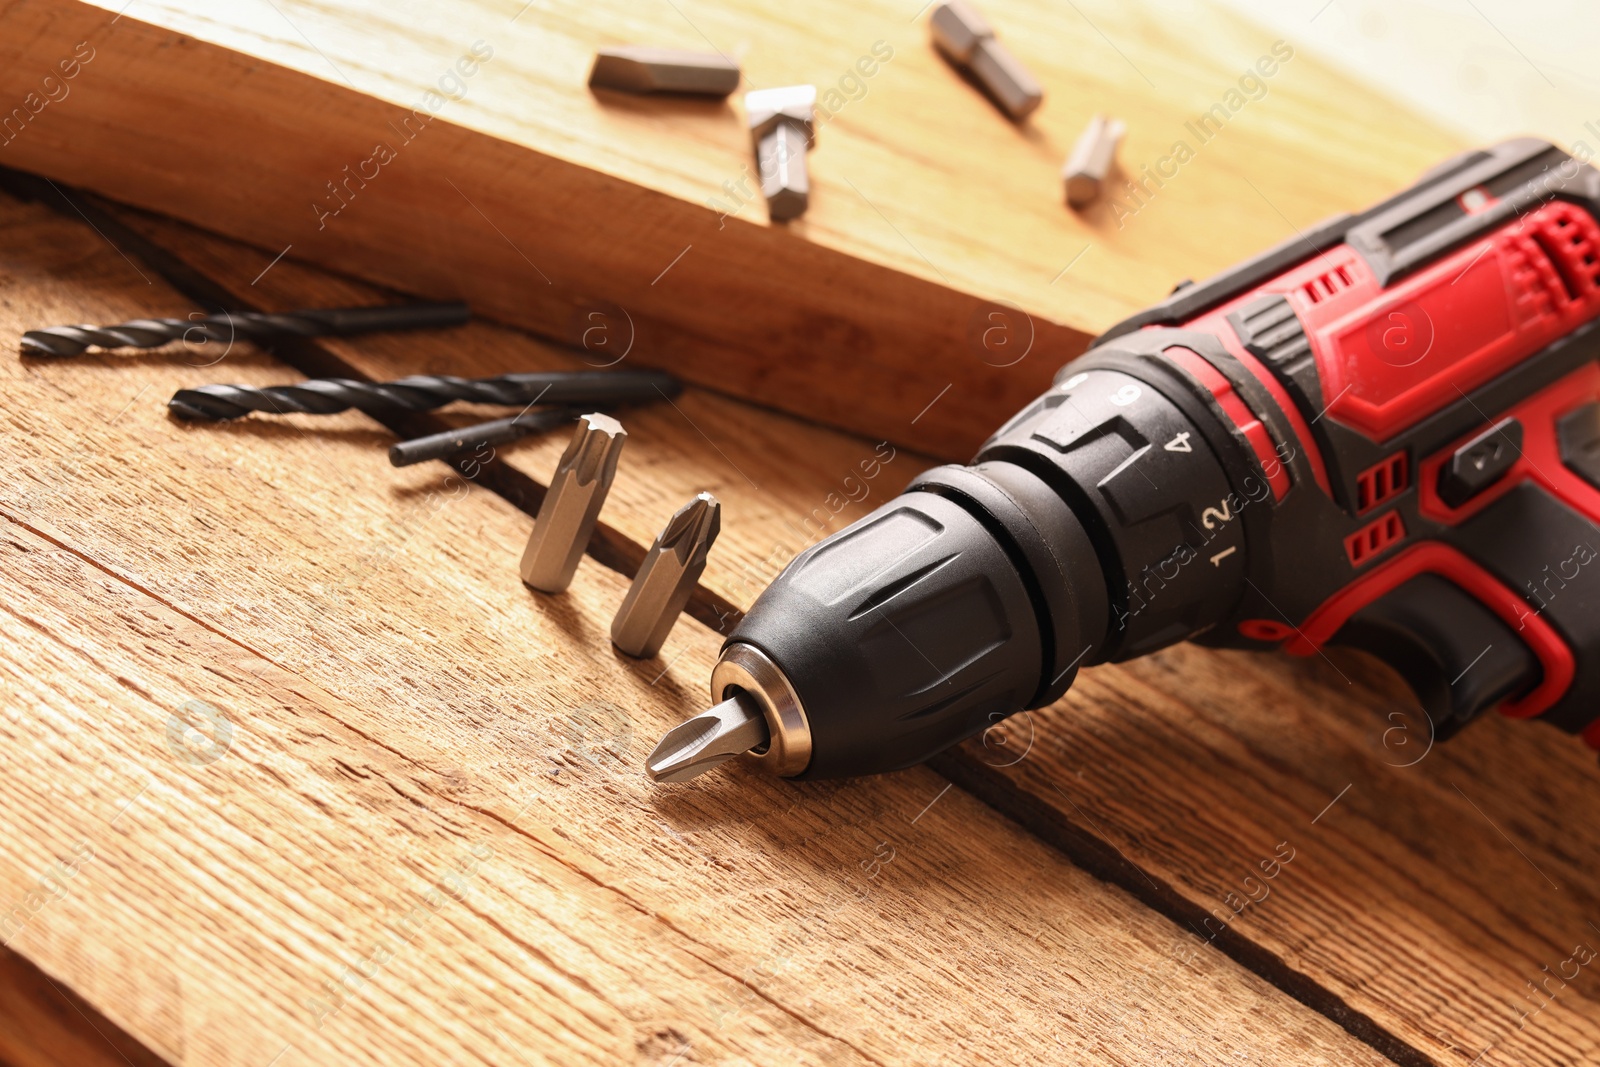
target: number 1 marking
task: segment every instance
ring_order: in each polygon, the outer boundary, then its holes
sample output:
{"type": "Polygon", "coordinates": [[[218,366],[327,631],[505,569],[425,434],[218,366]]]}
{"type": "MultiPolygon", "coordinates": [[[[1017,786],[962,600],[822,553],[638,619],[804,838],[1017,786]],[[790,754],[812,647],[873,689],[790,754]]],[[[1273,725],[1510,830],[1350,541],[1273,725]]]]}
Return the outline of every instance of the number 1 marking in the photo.
{"type": "Polygon", "coordinates": [[[1220,561],[1233,554],[1236,550],[1236,546],[1231,546],[1225,550],[1211,557],[1210,560],[1215,568],[1220,566],[1220,561]]]}

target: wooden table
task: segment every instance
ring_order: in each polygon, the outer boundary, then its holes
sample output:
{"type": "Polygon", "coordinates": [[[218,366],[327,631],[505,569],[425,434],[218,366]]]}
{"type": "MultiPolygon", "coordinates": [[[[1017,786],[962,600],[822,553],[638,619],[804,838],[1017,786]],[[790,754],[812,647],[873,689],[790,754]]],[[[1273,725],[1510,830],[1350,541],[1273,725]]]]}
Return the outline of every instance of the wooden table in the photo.
{"type": "MultiPolygon", "coordinates": [[[[569,593],[546,598],[522,587],[514,566],[561,439],[509,445],[483,469],[389,468],[382,453],[394,435],[470,421],[470,411],[381,425],[358,414],[190,426],[167,419],[163,399],[186,384],[583,366],[581,357],[513,327],[482,320],[458,332],[283,345],[270,354],[246,344],[0,362],[0,576],[4,577],[0,805],[0,1058],[10,1063],[615,1062],[646,1063],[1579,1064],[1600,1058],[1598,987],[1574,946],[1600,945],[1594,871],[1600,808],[1592,755],[1553,731],[1491,719],[1427,753],[1387,715],[1406,701],[1387,673],[1355,655],[1301,662],[1184,647],[1086,673],[1068,697],[926,767],[866,781],[785,784],[743,767],[679,788],[652,787],[638,767],[659,732],[700,706],[721,628],[813,534],[804,517],[834,506],[863,458],[894,456],[829,522],[835,529],[887,499],[934,459],[913,415],[965,359],[946,319],[911,325],[934,346],[928,362],[875,355],[901,382],[851,410],[773,411],[763,375],[716,377],[758,357],[723,306],[737,340],[689,376],[724,384],[626,415],[631,440],[599,534],[569,593]],[[672,509],[700,489],[723,499],[725,526],[692,611],[656,660],[638,664],[611,650],[605,628],[647,543],[672,509]]],[[[239,56],[206,41],[249,31],[151,3],[118,20],[83,5],[21,0],[0,11],[0,24],[34,27],[29,47],[91,15],[102,45],[67,98],[0,153],[57,183],[10,174],[0,195],[0,337],[42,324],[188,313],[210,301],[271,308],[382,302],[418,286],[413,263],[384,263],[379,224],[275,262],[271,211],[245,212],[255,189],[196,178],[187,202],[151,154],[92,166],[81,138],[115,103],[88,78],[119,63],[195,79],[239,56]],[[108,204],[87,186],[164,214],[108,204]]],[[[1016,288],[1029,314],[1087,334],[1178,275],[1202,272],[1401,180],[1448,140],[1399,115],[1390,145],[1310,182],[1295,159],[1328,155],[1361,120],[1311,97],[1337,81],[1305,59],[1307,83],[1274,83],[1262,109],[1121,233],[1103,219],[1094,245],[1116,264],[1069,288],[1016,288]],[[1243,175],[1267,195],[1252,205],[1233,187],[1243,175]]],[[[1044,239],[981,236],[976,208],[945,239],[978,251],[942,287],[867,226],[877,216],[820,195],[814,227],[786,234],[744,213],[740,238],[698,250],[714,274],[775,250],[843,265],[871,293],[982,306],[1042,262],[1044,239]]],[[[1037,15],[1040,28],[1125,48],[1072,61],[1167,122],[1204,102],[1164,103],[1138,69],[1220,93],[1212,62],[1177,48],[1187,28],[1253,59],[1263,43],[1211,19],[1181,26],[1086,5],[1081,18],[1037,15]]],[[[651,201],[664,248],[709,217],[670,167],[654,191],[617,158],[574,163],[583,118],[568,115],[562,168],[576,189],[600,177],[651,201]]],[[[997,122],[915,39],[895,46],[913,90],[891,107],[932,107],[983,149],[997,122]]],[[[283,40],[333,6],[287,12],[248,78],[311,92],[283,40]]],[[[576,10],[541,9],[540,33],[575,42],[544,70],[552,86],[603,31],[576,10]]],[[[870,94],[824,131],[844,154],[870,151],[870,94]]],[[[974,389],[941,405],[955,434],[1021,386],[974,389]]],[[[891,203],[913,244],[935,244],[929,191],[891,203]]],[[[1042,190],[1043,208],[1014,191],[996,210],[1077,226],[1042,190]]],[[[791,19],[777,10],[690,16],[713,29],[791,19]]],[[[633,13],[606,33],[666,34],[667,15],[633,13]]],[[[118,84],[128,107],[154,106],[166,82],[118,84]]],[[[697,328],[693,285],[669,298],[684,334],[697,328]]],[[[499,121],[489,103],[452,137],[487,137],[499,121]]],[[[626,305],[650,286],[624,279],[591,295],[626,305]]],[[[604,119],[640,131],[660,117],[626,106],[604,119]]],[[[383,68],[336,49],[327,58],[356,77],[383,68]]],[[[1045,69],[1048,40],[1018,34],[1017,49],[1045,69]]],[[[1050,154],[1077,119],[1075,100],[1046,134],[1050,154]]],[[[166,101],[217,109],[237,87],[218,82],[212,99],[166,101]]],[[[731,163],[734,137],[697,146],[697,151],[731,163]]],[[[886,184],[909,151],[879,147],[886,184]]],[[[500,285],[502,260],[460,280],[500,285]]],[[[434,17],[415,37],[455,48],[434,17]]],[[[450,258],[492,246],[473,237],[440,252],[450,258]]],[[[1057,59],[1049,85],[1071,85],[1072,63],[1057,59]]],[[[708,117],[687,108],[668,119],[685,129],[708,117]]],[[[1025,10],[992,4],[1003,27],[1025,10]]]]}

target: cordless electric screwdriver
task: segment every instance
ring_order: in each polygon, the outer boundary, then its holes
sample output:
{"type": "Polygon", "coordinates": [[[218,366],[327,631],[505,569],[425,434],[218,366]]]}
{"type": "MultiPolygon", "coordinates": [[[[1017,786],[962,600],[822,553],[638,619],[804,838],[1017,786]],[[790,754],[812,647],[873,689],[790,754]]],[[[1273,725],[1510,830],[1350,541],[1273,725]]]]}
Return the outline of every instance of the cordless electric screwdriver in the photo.
{"type": "Polygon", "coordinates": [[[1364,214],[1338,216],[1206,282],[1181,284],[1165,301],[1113,327],[981,447],[972,465],[930,469],[891,502],[800,554],[760,596],[726,641],[710,681],[715,707],[669,732],[647,761],[653,779],[679,782],[744,751],[781,776],[812,778],[869,774],[913,765],[1021,710],[1055,702],[1084,666],[1131,659],[1188,638],[1207,645],[1309,654],[1328,644],[1361,647],[1388,662],[1409,682],[1441,739],[1489,708],[1550,723],[1600,746],[1600,170],[1540,140],[1520,139],[1451,159],[1364,214]]]}

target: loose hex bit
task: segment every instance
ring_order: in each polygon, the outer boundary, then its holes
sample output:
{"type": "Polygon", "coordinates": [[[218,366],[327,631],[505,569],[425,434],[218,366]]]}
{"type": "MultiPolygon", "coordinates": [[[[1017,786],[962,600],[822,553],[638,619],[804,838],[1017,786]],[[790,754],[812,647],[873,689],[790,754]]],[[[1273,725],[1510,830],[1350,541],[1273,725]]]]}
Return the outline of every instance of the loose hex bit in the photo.
{"type": "Polygon", "coordinates": [[[656,655],[682,612],[706,565],[709,551],[720,530],[720,504],[713,495],[702,492],[673,515],[652,545],[612,622],[611,640],[623,653],[646,660],[656,655]]]}
{"type": "Polygon", "coordinates": [[[167,405],[174,415],[189,420],[227,420],[241,417],[253,411],[272,414],[333,414],[354,408],[370,414],[398,411],[430,411],[455,401],[517,407],[535,404],[584,406],[648,400],[675,395],[682,387],[673,377],[660,371],[633,371],[546,372],[518,373],[478,379],[424,375],[377,383],[346,379],[313,379],[295,385],[264,387],[233,385],[206,385],[177,391],[167,405]]]}
{"type": "Polygon", "coordinates": [[[626,432],[616,419],[597,413],[580,416],[577,430],[559,462],[537,516],[520,564],[521,579],[529,586],[548,593],[560,593],[569,586],[597,522],[600,511],[613,479],[626,432]]]}
{"type": "Polygon", "coordinates": [[[622,46],[599,49],[588,82],[590,87],[642,94],[661,93],[676,93],[726,97],[737,88],[741,75],[740,68],[721,53],[637,46],[622,46]]]}
{"type": "Polygon", "coordinates": [[[307,337],[457,326],[469,321],[469,308],[462,302],[340,309],[310,309],[281,313],[225,312],[194,319],[141,319],[111,326],[71,325],[27,331],[20,340],[23,353],[42,356],[76,356],[93,346],[105,349],[128,348],[155,348],[177,340],[229,342],[237,340],[261,341],[284,336],[307,337]]]}
{"type": "Polygon", "coordinates": [[[1095,200],[1114,161],[1117,149],[1126,130],[1125,123],[1098,114],[1090,122],[1077,141],[1064,166],[1062,173],[1066,203],[1073,208],[1083,208],[1095,200]]]}
{"type": "Polygon", "coordinates": [[[814,112],[817,93],[812,84],[748,92],[745,97],[747,117],[757,158],[763,194],[769,206],[770,217],[776,221],[787,221],[805,213],[809,198],[809,181],[805,156],[815,138],[814,112]]]}
{"type": "Polygon", "coordinates": [[[1013,121],[1020,121],[1041,105],[1043,94],[1038,82],[1016,57],[997,40],[991,27],[977,10],[963,0],[950,0],[934,9],[930,24],[935,45],[957,67],[971,74],[988,92],[1013,121]]]}
{"type": "Polygon", "coordinates": [[[434,459],[445,458],[484,447],[506,443],[554,429],[577,418],[579,412],[574,409],[559,408],[523,412],[511,417],[486,422],[457,430],[446,431],[404,441],[391,447],[388,454],[392,466],[403,467],[434,459]]]}

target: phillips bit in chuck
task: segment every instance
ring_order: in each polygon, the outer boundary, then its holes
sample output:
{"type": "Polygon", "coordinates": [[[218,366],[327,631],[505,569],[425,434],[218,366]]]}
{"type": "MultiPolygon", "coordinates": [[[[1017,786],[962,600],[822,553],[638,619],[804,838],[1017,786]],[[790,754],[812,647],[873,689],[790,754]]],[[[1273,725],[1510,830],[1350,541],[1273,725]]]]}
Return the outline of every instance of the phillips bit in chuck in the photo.
{"type": "Polygon", "coordinates": [[[809,180],[805,156],[815,138],[814,114],[817,91],[811,84],[748,92],[745,96],[747,118],[756,152],[763,195],[769,206],[769,215],[775,221],[787,221],[805,213],[809,199],[809,180]]]}
{"type": "Polygon", "coordinates": [[[973,77],[1013,121],[1020,121],[1041,105],[1043,94],[1038,82],[1016,57],[997,40],[993,30],[979,12],[963,0],[950,0],[934,10],[930,24],[935,45],[950,62],[973,77]]]}
{"type": "Polygon", "coordinates": [[[656,656],[685,606],[706,565],[708,553],[720,530],[720,503],[709,493],[702,492],[673,515],[652,545],[611,625],[612,642],[623,652],[634,657],[646,659],[656,656]]]}
{"type": "Polygon", "coordinates": [[[549,593],[562,592],[569,586],[592,534],[613,479],[626,432],[617,420],[600,413],[582,415],[573,437],[560,460],[540,509],[520,563],[521,579],[531,587],[549,593]]]}
{"type": "Polygon", "coordinates": [[[754,748],[766,745],[770,740],[768,725],[757,701],[740,690],[731,698],[675,727],[665,735],[647,759],[647,770],[652,780],[659,783],[686,781],[754,748]]]}

